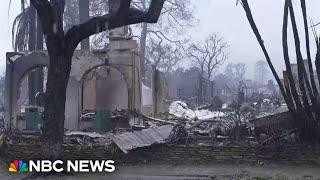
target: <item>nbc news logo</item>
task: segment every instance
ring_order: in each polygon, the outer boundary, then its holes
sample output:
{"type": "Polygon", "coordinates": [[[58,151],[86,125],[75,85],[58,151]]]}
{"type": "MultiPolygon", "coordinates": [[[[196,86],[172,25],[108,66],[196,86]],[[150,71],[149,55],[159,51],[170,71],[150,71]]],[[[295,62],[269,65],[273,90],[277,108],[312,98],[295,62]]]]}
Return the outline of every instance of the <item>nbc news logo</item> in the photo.
{"type": "Polygon", "coordinates": [[[90,160],[76,160],[72,161],[70,160],[64,161],[58,160],[54,161],[46,160],[35,160],[37,161],[30,160],[28,164],[21,160],[15,160],[10,163],[9,168],[9,172],[12,173],[18,173],[39,172],[45,172],[43,173],[52,172],[58,172],[56,173],[65,172],[108,172],[110,173],[115,171],[115,167],[114,163],[116,163],[112,160],[100,160],[102,161],[94,160],[96,161],[90,160]]]}
{"type": "Polygon", "coordinates": [[[25,173],[29,172],[28,169],[27,164],[21,160],[15,160],[11,162],[9,166],[9,172],[14,173],[25,173]]]}

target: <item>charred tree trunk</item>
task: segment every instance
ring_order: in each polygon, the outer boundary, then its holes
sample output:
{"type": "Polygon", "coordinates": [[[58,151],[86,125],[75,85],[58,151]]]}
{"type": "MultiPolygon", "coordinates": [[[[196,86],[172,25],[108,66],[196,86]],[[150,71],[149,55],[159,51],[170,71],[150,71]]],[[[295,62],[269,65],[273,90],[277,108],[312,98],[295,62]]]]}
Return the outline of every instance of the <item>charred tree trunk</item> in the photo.
{"type": "Polygon", "coordinates": [[[243,0],[241,1],[246,14],[247,18],[252,29],[256,37],[263,52],[269,66],[273,75],[274,76],[282,94],[283,95],[285,100],[288,105],[290,112],[294,112],[294,109],[292,109],[291,101],[289,97],[288,97],[283,85],[272,63],[269,55],[264,44],[264,41],[263,41],[258,29],[253,18],[250,7],[247,1],[248,0],[243,0]]]}
{"type": "MultiPolygon", "coordinates": [[[[262,39],[256,26],[252,16],[250,8],[248,4],[247,0],[242,0],[242,4],[247,15],[248,20],[254,33],[255,34],[262,49],[265,55],[269,65],[276,79],[290,111],[293,116],[295,127],[300,130],[301,139],[305,142],[309,142],[313,143],[319,140],[319,124],[317,121],[318,114],[316,108],[318,103],[317,95],[318,97],[318,90],[316,89],[313,75],[308,76],[305,65],[302,55],[301,51],[300,42],[295,16],[291,0],[287,0],[285,1],[282,38],[284,57],[285,62],[287,71],[285,73],[288,78],[288,84],[284,89],[281,82],[277,74],[274,69],[267,52],[262,39]],[[287,37],[288,15],[290,14],[291,21],[294,38],[297,61],[298,69],[298,81],[299,88],[297,89],[294,81],[292,71],[290,65],[290,61],[288,51],[287,37]],[[297,90],[300,90],[301,98],[298,94],[297,90]]],[[[308,67],[311,74],[313,70],[310,54],[309,40],[307,37],[306,44],[308,56],[308,67]]],[[[308,32],[307,28],[306,17],[305,1],[302,1],[301,4],[303,12],[304,19],[305,31],[306,36],[308,36],[308,32]]],[[[315,64],[318,64],[317,59],[315,64]]],[[[319,45],[318,47],[318,53],[319,51],[319,45]]]]}
{"type": "MultiPolygon", "coordinates": [[[[32,5],[30,6],[29,23],[29,34],[28,51],[43,50],[43,34],[40,20],[37,16],[36,10],[34,6],[32,5]]],[[[29,73],[28,80],[29,103],[31,105],[36,105],[36,99],[35,101],[36,93],[38,92],[42,92],[43,90],[43,72],[42,68],[38,68],[33,71],[29,73]]]]}
{"type": "MultiPolygon", "coordinates": [[[[36,50],[43,50],[44,45],[43,36],[43,32],[40,19],[37,15],[37,23],[36,46],[36,50]]],[[[44,74],[43,69],[44,68],[40,67],[36,70],[35,74],[36,72],[36,92],[43,92],[44,88],[44,74]]]]}
{"type": "Polygon", "coordinates": [[[311,109],[311,107],[309,103],[309,98],[312,104],[314,104],[314,97],[311,89],[310,82],[307,75],[304,62],[301,51],[299,35],[298,33],[297,26],[291,0],[288,0],[289,6],[288,4],[289,9],[289,13],[291,18],[292,28],[294,36],[295,47],[297,60],[298,70],[298,79],[300,89],[302,96],[303,107],[303,111],[305,111],[309,118],[313,119],[313,115],[311,109]]]}
{"type": "Polygon", "coordinates": [[[145,81],[146,77],[145,78],[146,74],[146,66],[145,68],[146,62],[146,44],[147,38],[148,24],[146,23],[142,23],[142,28],[140,42],[140,61],[141,71],[141,75],[144,81],[145,81]]]}
{"type": "Polygon", "coordinates": [[[63,21],[64,1],[57,1],[57,2],[45,5],[49,12],[40,12],[43,13],[49,13],[55,9],[53,14],[50,16],[46,14],[39,18],[48,18],[47,21],[53,22],[52,24],[48,24],[48,27],[44,26],[44,19],[41,19],[44,28],[43,28],[46,35],[46,41],[49,57],[49,64],[47,81],[45,93],[46,97],[44,115],[44,120],[42,132],[41,149],[42,157],[51,160],[62,159],[63,151],[62,147],[64,131],[65,111],[66,91],[70,73],[72,56],[74,51],[67,48],[67,42],[65,39],[65,34],[63,28],[63,21]]]}
{"type": "Polygon", "coordinates": [[[302,110],[302,105],[300,101],[300,97],[299,97],[295,83],[292,72],[290,60],[289,56],[287,39],[288,27],[288,23],[289,7],[288,1],[285,2],[284,11],[283,23],[282,36],[282,42],[284,58],[285,63],[286,67],[286,74],[288,78],[289,85],[286,89],[286,91],[289,97],[287,98],[291,99],[290,102],[291,107],[292,105],[292,109],[298,109],[298,111],[302,110]],[[294,104],[295,102],[295,106],[294,108],[294,104]]]}
{"type": "Polygon", "coordinates": [[[320,87],[320,38],[318,39],[316,39],[317,47],[317,51],[315,61],[316,68],[318,80],[319,85],[320,87]]]}
{"type": "Polygon", "coordinates": [[[320,121],[320,109],[319,98],[319,94],[318,89],[316,85],[314,73],[313,66],[311,58],[310,45],[308,24],[307,17],[306,1],[305,0],[301,0],[301,7],[303,16],[304,24],[305,36],[306,46],[308,65],[311,85],[313,90],[314,98],[314,103],[312,107],[316,117],[317,121],[320,121]]]}
{"type": "Polygon", "coordinates": [[[38,15],[37,17],[37,32],[36,45],[36,49],[39,50],[43,50],[44,44],[43,30],[42,28],[41,21],[38,15]]]}
{"type": "Polygon", "coordinates": [[[49,56],[50,62],[50,66],[48,72],[48,76],[46,88],[46,99],[44,116],[45,118],[43,129],[42,142],[41,147],[42,157],[52,160],[61,159],[63,150],[62,147],[64,131],[65,110],[66,92],[70,71],[71,65],[71,61],[72,55],[69,54],[72,52],[66,53],[63,49],[58,47],[63,47],[64,43],[63,39],[60,39],[59,42],[50,42],[54,47],[51,52],[49,56]]]}
{"type": "Polygon", "coordinates": [[[34,51],[36,48],[36,18],[37,20],[36,15],[36,11],[35,7],[31,5],[30,7],[30,11],[28,21],[29,30],[28,33],[29,31],[28,46],[28,50],[30,51],[34,51]]]}
{"type": "MultiPolygon", "coordinates": [[[[148,28],[148,24],[146,23],[142,23],[142,28],[140,40],[140,57],[141,75],[144,82],[146,79],[146,61],[146,46],[147,42],[148,28]]],[[[141,1],[142,7],[145,11],[147,9],[146,4],[146,0],[143,0],[141,1]]]]}
{"type": "Polygon", "coordinates": [[[203,96],[204,92],[203,94],[204,90],[204,84],[203,80],[204,76],[204,65],[201,65],[200,70],[199,77],[197,78],[199,78],[198,82],[199,80],[198,93],[198,104],[201,105],[203,104],[203,101],[204,97],[203,96]]]}
{"type": "MultiPolygon", "coordinates": [[[[34,51],[36,46],[36,11],[35,7],[31,5],[30,8],[28,27],[29,28],[28,47],[28,51],[34,51]]],[[[29,104],[31,105],[35,105],[36,86],[37,73],[34,71],[32,72],[30,72],[28,76],[28,86],[29,100],[29,104]]]]}
{"type": "MultiPolygon", "coordinates": [[[[79,11],[80,23],[83,23],[89,19],[89,0],[79,0],[79,11]]],[[[81,41],[81,49],[85,50],[89,50],[90,48],[90,43],[89,38],[87,38],[81,41]]]]}
{"type": "Polygon", "coordinates": [[[304,25],[305,32],[306,48],[307,54],[308,66],[310,74],[310,79],[313,90],[313,93],[316,99],[318,96],[318,89],[317,89],[314,77],[314,72],[311,58],[310,47],[309,33],[307,17],[306,3],[305,0],[301,0],[301,6],[303,15],[304,25]]]}
{"type": "Polygon", "coordinates": [[[309,78],[306,72],[306,68],[303,59],[300,46],[300,41],[296,23],[295,18],[294,11],[292,5],[292,1],[288,0],[289,2],[289,9],[294,37],[295,42],[296,52],[298,68],[298,73],[300,88],[302,96],[302,100],[304,107],[300,113],[300,117],[302,117],[301,122],[299,128],[301,128],[301,137],[303,141],[313,143],[319,140],[319,133],[318,124],[316,121],[316,112],[314,108],[315,107],[317,103],[311,88],[309,78]]]}

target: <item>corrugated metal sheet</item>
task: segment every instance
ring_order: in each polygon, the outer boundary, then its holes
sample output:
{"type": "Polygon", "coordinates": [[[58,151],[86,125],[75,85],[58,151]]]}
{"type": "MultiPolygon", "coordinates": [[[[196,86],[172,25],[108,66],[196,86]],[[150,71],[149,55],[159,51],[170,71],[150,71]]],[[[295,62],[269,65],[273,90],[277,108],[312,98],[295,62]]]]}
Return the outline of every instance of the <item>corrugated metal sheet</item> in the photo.
{"type": "Polygon", "coordinates": [[[126,153],[131,150],[140,147],[144,147],[149,146],[153,144],[156,144],[165,143],[165,141],[169,136],[174,126],[172,125],[165,125],[163,126],[150,128],[139,131],[132,132],[119,135],[112,135],[111,138],[116,145],[125,153],[126,153]]]}

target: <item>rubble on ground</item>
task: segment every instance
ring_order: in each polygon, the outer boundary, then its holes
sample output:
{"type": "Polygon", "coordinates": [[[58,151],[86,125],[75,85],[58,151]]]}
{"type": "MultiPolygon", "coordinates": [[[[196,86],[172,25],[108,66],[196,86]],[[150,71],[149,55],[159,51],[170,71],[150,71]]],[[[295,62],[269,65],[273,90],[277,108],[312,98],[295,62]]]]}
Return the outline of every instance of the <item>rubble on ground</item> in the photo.
{"type": "MultiPolygon", "coordinates": [[[[131,150],[142,147],[150,146],[154,144],[159,144],[194,145],[201,146],[205,145],[222,146],[230,146],[235,145],[236,129],[238,128],[241,135],[241,141],[236,142],[237,145],[247,146],[268,145],[277,136],[267,136],[264,138],[264,132],[256,140],[256,135],[260,133],[254,129],[261,130],[271,124],[263,117],[267,117],[287,111],[287,107],[274,107],[270,100],[264,99],[262,104],[266,104],[274,109],[266,111],[258,111],[254,106],[258,104],[251,106],[248,102],[239,107],[239,115],[232,109],[232,105],[223,104],[220,111],[211,111],[209,106],[204,106],[194,110],[188,107],[187,103],[180,101],[176,101],[171,103],[168,114],[163,114],[159,117],[151,117],[136,112],[132,112],[124,110],[116,110],[111,113],[111,119],[117,122],[121,121],[129,123],[131,118],[139,119],[140,124],[130,124],[132,128],[114,128],[105,134],[101,134],[93,132],[71,131],[66,131],[64,138],[64,146],[80,146],[92,148],[96,146],[103,147],[107,150],[115,147],[119,148],[122,152],[127,153],[131,150]],[[253,112],[256,114],[251,117],[246,115],[253,112]]],[[[16,134],[5,141],[20,144],[40,144],[40,134],[25,133],[23,134],[16,134]]],[[[289,142],[295,134],[291,134],[287,135],[286,130],[278,136],[285,140],[280,142],[289,142]]],[[[96,113],[92,112],[87,112],[82,115],[82,118],[92,119],[96,113]]],[[[3,144],[1,139],[6,139],[0,135],[0,145],[3,144]]]]}
{"type": "Polygon", "coordinates": [[[161,144],[166,142],[175,126],[171,125],[164,125],[166,126],[154,127],[150,128],[139,131],[129,132],[118,135],[111,135],[111,138],[114,143],[125,153],[133,149],[141,147],[150,146],[154,144],[161,144]]]}
{"type": "Polygon", "coordinates": [[[189,108],[185,102],[180,101],[176,101],[172,103],[169,108],[169,112],[170,114],[180,118],[184,118],[189,120],[200,119],[198,120],[212,119],[224,117],[226,115],[222,112],[218,111],[211,111],[203,109],[201,110],[193,110],[189,108]]]}

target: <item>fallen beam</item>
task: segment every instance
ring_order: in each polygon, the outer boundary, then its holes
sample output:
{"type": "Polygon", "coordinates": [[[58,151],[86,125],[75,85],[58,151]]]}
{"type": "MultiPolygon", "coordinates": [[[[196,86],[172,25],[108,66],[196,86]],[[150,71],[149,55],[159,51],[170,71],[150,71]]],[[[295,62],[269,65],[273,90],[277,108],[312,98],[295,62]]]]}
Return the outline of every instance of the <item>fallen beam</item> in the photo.
{"type": "Polygon", "coordinates": [[[164,123],[168,124],[177,125],[178,123],[173,122],[160,119],[156,118],[143,115],[142,115],[145,120],[155,121],[164,123]]]}

